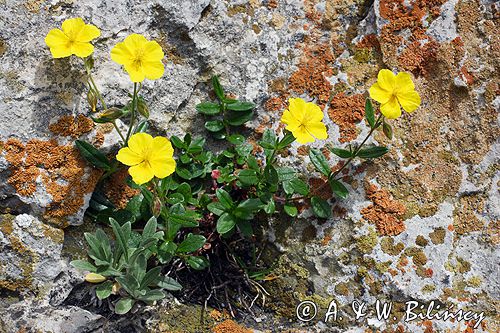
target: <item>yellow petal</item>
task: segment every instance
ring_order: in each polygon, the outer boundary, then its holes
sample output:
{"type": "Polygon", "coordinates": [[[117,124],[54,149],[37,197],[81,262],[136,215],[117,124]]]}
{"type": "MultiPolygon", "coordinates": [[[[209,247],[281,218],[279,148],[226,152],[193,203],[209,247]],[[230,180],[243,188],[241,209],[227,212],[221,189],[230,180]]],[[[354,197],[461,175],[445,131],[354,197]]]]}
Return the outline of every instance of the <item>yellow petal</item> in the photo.
{"type": "Polygon", "coordinates": [[[305,122],[304,121],[304,117],[306,113],[306,101],[301,98],[290,98],[289,101],[289,110],[293,117],[299,121],[301,123],[305,122]]]}
{"type": "Polygon", "coordinates": [[[111,51],[111,59],[117,63],[123,65],[128,64],[132,62],[132,55],[130,51],[124,43],[119,43],[115,45],[111,51]]]}
{"type": "Polygon", "coordinates": [[[396,81],[395,76],[393,72],[387,69],[383,69],[379,71],[378,76],[378,80],[377,82],[381,88],[385,90],[390,92],[394,91],[394,90],[396,86],[396,81]]]}
{"type": "Polygon", "coordinates": [[[173,173],[174,172],[176,167],[176,163],[174,159],[171,157],[164,157],[166,158],[161,158],[150,160],[150,164],[156,177],[161,179],[166,177],[173,173]]]}
{"type": "Polygon", "coordinates": [[[116,154],[116,159],[120,162],[124,164],[129,166],[133,166],[141,163],[145,159],[133,151],[128,147],[124,147],[119,150],[117,156],[116,154]]]}
{"type": "Polygon", "coordinates": [[[417,109],[420,105],[421,103],[421,99],[419,95],[416,91],[406,91],[397,94],[397,98],[399,102],[405,111],[410,113],[417,109]]]}
{"type": "Polygon", "coordinates": [[[45,43],[51,48],[56,46],[65,45],[69,43],[69,38],[65,35],[63,31],[59,29],[51,29],[45,38],[45,43]]]}
{"type": "Polygon", "coordinates": [[[305,104],[306,108],[306,118],[307,122],[317,122],[322,121],[324,116],[323,112],[319,106],[314,103],[310,102],[309,102],[305,104]]]}
{"type": "Polygon", "coordinates": [[[376,101],[382,104],[387,103],[387,102],[392,96],[392,94],[386,90],[382,89],[378,83],[375,83],[370,87],[369,91],[370,97],[376,101]]]}
{"type": "Polygon", "coordinates": [[[155,61],[153,62],[148,62],[143,64],[143,70],[144,74],[147,79],[154,80],[158,79],[163,76],[164,72],[164,66],[162,62],[160,61],[155,61]]]}
{"type": "Polygon", "coordinates": [[[128,147],[135,153],[144,158],[148,155],[152,145],[153,141],[153,137],[150,135],[146,133],[136,133],[130,137],[128,143],[128,147]]]}
{"type": "Polygon", "coordinates": [[[410,74],[406,72],[401,72],[397,74],[395,83],[396,85],[396,89],[398,92],[409,91],[413,91],[415,88],[414,84],[412,81],[410,74]]]}
{"type": "Polygon", "coordinates": [[[288,127],[292,128],[296,128],[301,125],[300,124],[299,121],[295,118],[293,116],[289,110],[285,110],[282,116],[281,121],[283,123],[287,125],[287,129],[289,129],[288,127]]]}
{"type": "Polygon", "coordinates": [[[172,157],[174,151],[171,143],[167,138],[159,136],[158,136],[154,138],[153,137],[152,146],[152,152],[155,156],[159,156],[164,158],[168,157],[172,157]]]}
{"type": "Polygon", "coordinates": [[[306,125],[306,130],[313,136],[318,139],[323,140],[327,139],[328,136],[326,126],[321,122],[311,122],[306,125]]]}
{"type": "Polygon", "coordinates": [[[129,173],[132,177],[132,179],[136,184],[140,185],[148,182],[154,177],[154,173],[153,170],[148,162],[145,161],[129,168],[129,173]]]}
{"type": "Polygon", "coordinates": [[[147,62],[154,62],[163,60],[164,54],[160,45],[155,41],[148,41],[144,46],[144,53],[143,60],[147,62]]]}
{"type": "Polygon", "coordinates": [[[62,44],[50,48],[51,53],[54,58],[61,58],[68,57],[72,55],[72,51],[70,46],[68,45],[70,44],[62,44]]]}
{"type": "Polygon", "coordinates": [[[139,49],[143,49],[145,45],[148,41],[147,40],[143,35],[137,34],[131,34],[125,38],[124,43],[127,47],[129,49],[133,52],[139,49]]]}
{"type": "Polygon", "coordinates": [[[92,54],[94,50],[94,49],[93,45],[87,42],[74,42],[71,47],[71,49],[72,53],[79,57],[84,58],[92,54]]]}
{"type": "Polygon", "coordinates": [[[300,126],[292,132],[298,143],[303,144],[309,143],[315,141],[314,137],[308,132],[304,126],[300,126]]]}
{"type": "Polygon", "coordinates": [[[401,116],[401,110],[396,97],[392,97],[388,102],[381,105],[380,109],[381,113],[387,118],[390,119],[395,119],[401,116]]]}
{"type": "Polygon", "coordinates": [[[94,39],[100,36],[100,31],[96,26],[89,24],[85,24],[81,29],[77,37],[77,41],[82,42],[89,42],[94,39]]]}
{"type": "Polygon", "coordinates": [[[62,24],[62,29],[65,34],[72,40],[76,40],[81,30],[85,25],[85,24],[82,18],[73,18],[65,20],[62,24]]]}
{"type": "Polygon", "coordinates": [[[134,82],[140,82],[144,81],[145,77],[144,71],[142,66],[138,66],[133,63],[123,65],[125,69],[129,75],[131,81],[134,82]]]}
{"type": "Polygon", "coordinates": [[[85,277],[85,281],[92,283],[100,283],[106,280],[106,279],[107,278],[102,275],[94,273],[88,273],[85,277]]]}

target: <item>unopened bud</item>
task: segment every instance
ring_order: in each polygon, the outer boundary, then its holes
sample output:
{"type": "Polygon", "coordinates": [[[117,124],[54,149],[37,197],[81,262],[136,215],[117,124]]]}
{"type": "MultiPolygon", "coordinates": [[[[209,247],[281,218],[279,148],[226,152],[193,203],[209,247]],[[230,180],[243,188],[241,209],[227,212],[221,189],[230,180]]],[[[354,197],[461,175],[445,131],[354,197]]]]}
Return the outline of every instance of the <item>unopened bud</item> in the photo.
{"type": "Polygon", "coordinates": [[[148,119],[150,114],[149,111],[149,109],[145,101],[141,98],[139,98],[137,102],[137,109],[139,113],[140,114],[144,117],[148,119]]]}
{"type": "Polygon", "coordinates": [[[113,295],[117,295],[120,289],[121,289],[121,285],[117,282],[115,282],[112,287],[112,293],[113,295]]]}
{"type": "Polygon", "coordinates": [[[211,175],[212,179],[216,180],[220,177],[221,173],[219,170],[212,170],[211,175]]]}
{"type": "Polygon", "coordinates": [[[98,118],[91,118],[97,123],[106,123],[113,122],[117,119],[123,116],[124,112],[120,109],[115,107],[112,107],[102,112],[98,118]]]}
{"type": "Polygon", "coordinates": [[[92,111],[92,112],[96,112],[97,98],[95,91],[92,89],[90,89],[87,94],[87,100],[92,111]]]}
{"type": "Polygon", "coordinates": [[[158,217],[160,215],[162,207],[162,203],[161,200],[157,197],[156,196],[153,200],[152,209],[152,214],[156,217],[158,217]]]}
{"type": "Polygon", "coordinates": [[[393,131],[391,125],[390,125],[384,121],[386,120],[384,120],[383,125],[383,132],[388,139],[392,140],[393,136],[393,131]]]}
{"type": "Polygon", "coordinates": [[[85,281],[92,283],[100,283],[106,280],[106,277],[103,276],[99,274],[93,273],[88,273],[85,277],[85,281]]]}

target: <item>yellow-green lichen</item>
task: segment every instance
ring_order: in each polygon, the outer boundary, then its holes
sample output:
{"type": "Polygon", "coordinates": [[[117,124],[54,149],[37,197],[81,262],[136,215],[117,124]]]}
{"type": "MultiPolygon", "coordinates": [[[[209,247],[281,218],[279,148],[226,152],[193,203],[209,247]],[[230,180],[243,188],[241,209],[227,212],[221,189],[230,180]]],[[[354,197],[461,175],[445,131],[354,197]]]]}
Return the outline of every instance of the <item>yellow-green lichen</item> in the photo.
{"type": "Polygon", "coordinates": [[[356,241],[356,245],[359,251],[365,254],[368,254],[372,252],[374,247],[378,244],[378,237],[376,232],[374,228],[370,227],[367,235],[360,236],[356,241]]]}

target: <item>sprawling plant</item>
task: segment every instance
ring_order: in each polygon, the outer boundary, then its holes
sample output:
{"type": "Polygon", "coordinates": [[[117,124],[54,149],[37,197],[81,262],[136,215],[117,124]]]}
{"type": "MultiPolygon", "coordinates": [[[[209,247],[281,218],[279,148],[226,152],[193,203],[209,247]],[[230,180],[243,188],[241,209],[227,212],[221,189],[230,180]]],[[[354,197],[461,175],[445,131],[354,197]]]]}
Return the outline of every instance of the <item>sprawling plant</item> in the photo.
{"type": "MultiPolygon", "coordinates": [[[[258,144],[263,153],[256,153],[255,148],[239,130],[253,117],[254,103],[241,101],[227,95],[217,76],[213,76],[211,81],[217,100],[199,103],[195,109],[207,118],[205,126],[212,138],[225,141],[225,149],[217,152],[207,150],[204,137],[194,138],[188,133],[183,137],[152,137],[148,132],[149,107],[141,93],[142,81],[160,79],[164,72],[162,60],[164,55],[159,44],[137,34],[130,35],[112,49],[111,59],[124,67],[133,83],[133,89],[124,106],[107,106],[92,76],[94,64],[92,40],[101,34],[97,28],[78,18],[64,21],[61,29],[52,29],[45,39],[55,59],[75,55],[83,59],[88,81],[88,100],[95,123],[112,123],[121,138],[121,147],[115,157],[110,159],[89,143],[77,140],[75,144],[84,158],[95,167],[104,170],[103,180],[119,169],[127,167],[130,175],[126,183],[139,192],[124,208],[118,209],[98,190],[93,194],[87,214],[93,221],[111,226],[114,236],[113,242],[101,228],[94,233],[86,233],[89,261],[77,260],[72,262],[73,266],[87,272],[86,281],[97,283],[96,292],[98,298],[105,299],[113,294],[119,296],[114,303],[116,314],[127,313],[137,301],[152,302],[166,297],[163,290],[181,290],[181,285],[163,272],[165,267],[204,269],[210,265],[210,248],[214,242],[229,243],[224,240],[252,236],[259,217],[282,211],[293,217],[298,215],[297,202],[306,202],[310,204],[315,215],[323,219],[330,218],[332,209],[329,202],[312,193],[320,193],[321,188],[311,191],[305,177],[291,167],[278,165],[276,156],[290,147],[294,141],[305,144],[328,138],[323,112],[317,105],[299,98],[292,98],[280,121],[287,126],[281,133],[270,129],[264,131],[258,144]],[[128,119],[128,130],[123,134],[115,122],[120,119],[128,119]]],[[[407,72],[395,74],[385,69],[380,71],[377,82],[370,89],[371,97],[381,103],[380,114],[376,115],[370,99],[366,99],[365,114],[370,130],[360,144],[342,148],[328,148],[338,157],[345,160],[341,168],[334,171],[321,151],[313,148],[309,149],[309,157],[316,170],[324,176],[333,194],[342,199],[348,197],[348,190],[341,180],[340,173],[355,159],[373,159],[388,153],[388,148],[383,146],[364,146],[371,135],[381,127],[388,138],[392,139],[392,128],[386,120],[401,116],[400,104],[408,113],[420,106],[420,98],[407,72]]],[[[252,270],[241,258],[235,257],[241,268],[250,279],[261,280],[270,270],[252,270]]]]}

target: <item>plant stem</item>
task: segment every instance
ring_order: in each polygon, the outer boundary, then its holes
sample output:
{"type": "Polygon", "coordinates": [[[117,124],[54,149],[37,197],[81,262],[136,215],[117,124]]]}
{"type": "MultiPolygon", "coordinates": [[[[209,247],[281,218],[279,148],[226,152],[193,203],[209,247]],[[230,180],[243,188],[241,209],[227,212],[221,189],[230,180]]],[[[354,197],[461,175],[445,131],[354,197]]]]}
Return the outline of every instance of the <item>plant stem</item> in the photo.
{"type": "Polygon", "coordinates": [[[135,119],[135,113],[137,98],[137,83],[134,83],[134,89],[132,103],[131,115],[129,127],[126,138],[125,145],[127,145],[132,132],[132,129],[134,125],[135,119]]]}

